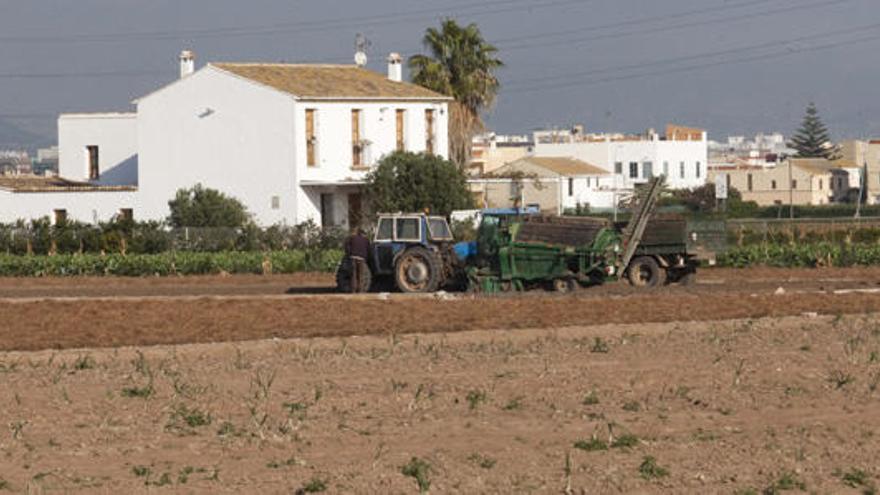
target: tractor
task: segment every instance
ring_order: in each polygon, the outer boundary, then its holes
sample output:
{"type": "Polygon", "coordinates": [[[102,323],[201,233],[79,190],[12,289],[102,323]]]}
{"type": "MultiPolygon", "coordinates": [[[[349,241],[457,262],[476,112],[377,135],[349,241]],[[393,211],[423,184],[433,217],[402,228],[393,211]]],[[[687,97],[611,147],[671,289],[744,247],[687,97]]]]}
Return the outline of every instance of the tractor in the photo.
{"type": "MultiPolygon", "coordinates": [[[[394,288],[406,293],[427,293],[434,292],[450,283],[459,271],[453,245],[453,236],[447,220],[443,217],[416,213],[379,214],[367,264],[368,266],[360,292],[381,288],[394,288]]],[[[347,257],[341,261],[336,273],[337,290],[350,293],[352,266],[347,257]]]]}

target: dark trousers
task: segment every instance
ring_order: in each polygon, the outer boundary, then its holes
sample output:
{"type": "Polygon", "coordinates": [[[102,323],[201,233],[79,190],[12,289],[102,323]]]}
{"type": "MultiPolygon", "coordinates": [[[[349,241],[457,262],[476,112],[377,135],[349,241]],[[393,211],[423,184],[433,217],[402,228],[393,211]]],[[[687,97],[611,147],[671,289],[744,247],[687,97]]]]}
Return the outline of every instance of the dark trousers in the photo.
{"type": "Polygon", "coordinates": [[[365,259],[355,256],[351,256],[350,259],[352,271],[351,272],[351,292],[356,293],[361,292],[361,287],[365,271],[367,268],[365,259]]]}

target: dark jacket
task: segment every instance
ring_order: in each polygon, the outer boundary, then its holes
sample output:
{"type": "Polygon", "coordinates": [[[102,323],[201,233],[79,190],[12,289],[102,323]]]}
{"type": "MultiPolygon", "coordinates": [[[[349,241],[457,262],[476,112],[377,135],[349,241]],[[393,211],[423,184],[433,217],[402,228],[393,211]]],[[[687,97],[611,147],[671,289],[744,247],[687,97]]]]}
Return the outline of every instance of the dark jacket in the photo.
{"type": "Polygon", "coordinates": [[[369,259],[370,242],[365,236],[358,234],[348,237],[345,243],[345,252],[346,256],[353,256],[365,259],[369,259]]]}

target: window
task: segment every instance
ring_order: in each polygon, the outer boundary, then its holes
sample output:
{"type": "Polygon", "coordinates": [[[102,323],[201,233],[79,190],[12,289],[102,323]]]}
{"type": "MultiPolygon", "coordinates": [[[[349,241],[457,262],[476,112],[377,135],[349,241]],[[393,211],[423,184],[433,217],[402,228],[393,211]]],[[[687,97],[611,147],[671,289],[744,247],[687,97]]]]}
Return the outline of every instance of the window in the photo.
{"type": "Polygon", "coordinates": [[[680,178],[683,179],[685,178],[685,162],[680,162],[679,173],[680,178]]]}
{"type": "Polygon", "coordinates": [[[89,180],[97,180],[100,178],[99,157],[99,147],[95,145],[89,145],[87,147],[89,174],[88,173],[89,180]]]}
{"type": "Polygon", "coordinates": [[[361,139],[361,134],[360,130],[361,124],[361,110],[357,109],[351,110],[351,128],[352,150],[352,167],[355,168],[363,166],[363,143],[361,139]]]}
{"type": "Polygon", "coordinates": [[[731,189],[731,175],[729,174],[725,174],[725,184],[728,191],[731,189]]]}
{"type": "Polygon", "coordinates": [[[772,190],[776,190],[777,188],[777,184],[775,180],[772,180],[771,183],[771,188],[772,190]]]}
{"type": "Polygon", "coordinates": [[[614,167],[614,173],[618,175],[622,175],[623,173],[623,163],[621,162],[615,162],[614,167]]]}
{"type": "Polygon", "coordinates": [[[405,241],[418,241],[421,239],[420,226],[420,220],[417,218],[398,218],[396,221],[396,240],[405,241]]]}
{"type": "Polygon", "coordinates": [[[54,209],[54,219],[56,225],[63,224],[67,222],[67,209],[54,209]]]}
{"type": "Polygon", "coordinates": [[[426,109],[425,112],[426,145],[426,152],[430,154],[435,154],[434,137],[435,132],[434,125],[434,109],[426,109]]]}
{"type": "Polygon", "coordinates": [[[306,109],[306,139],[307,161],[307,166],[317,166],[317,143],[316,124],[317,110],[313,109],[306,109]]]}
{"type": "Polygon", "coordinates": [[[668,161],[664,161],[663,166],[663,175],[667,177],[669,176],[669,163],[668,161]]]}
{"type": "Polygon", "coordinates": [[[636,162],[630,162],[629,165],[629,177],[632,178],[638,178],[638,163],[636,162]]]}
{"type": "Polygon", "coordinates": [[[396,147],[397,151],[406,151],[405,130],[406,110],[398,109],[396,112],[396,147]]]}
{"type": "Polygon", "coordinates": [[[574,179],[569,177],[568,182],[568,196],[570,196],[570,197],[574,195],[574,179]]]}
{"type": "Polygon", "coordinates": [[[430,217],[428,220],[428,225],[432,239],[439,240],[451,240],[453,236],[445,219],[440,217],[430,217]]]}
{"type": "Polygon", "coordinates": [[[823,189],[823,181],[824,180],[820,179],[818,181],[818,189],[821,190],[823,189]]]}
{"type": "Polygon", "coordinates": [[[797,180],[794,180],[794,178],[791,182],[791,189],[797,189],[797,180]]]}
{"type": "Polygon", "coordinates": [[[134,217],[133,216],[133,209],[129,208],[123,208],[119,210],[118,218],[123,221],[129,222],[133,221],[134,217]]]}
{"type": "Polygon", "coordinates": [[[696,178],[700,178],[701,176],[701,164],[698,160],[698,162],[696,162],[695,173],[696,171],[696,178]]]}
{"type": "Polygon", "coordinates": [[[748,174],[747,177],[747,189],[749,192],[753,191],[753,176],[752,174],[748,174]]]}
{"type": "Polygon", "coordinates": [[[376,235],[376,240],[381,240],[388,241],[392,240],[393,236],[393,219],[389,218],[384,218],[380,220],[376,235]]]}
{"type": "Polygon", "coordinates": [[[271,209],[276,210],[280,209],[280,197],[278,196],[272,196],[271,199],[271,209]]]}
{"type": "Polygon", "coordinates": [[[653,178],[653,163],[651,162],[644,162],[643,165],[643,174],[644,178],[648,179],[653,178]]]}

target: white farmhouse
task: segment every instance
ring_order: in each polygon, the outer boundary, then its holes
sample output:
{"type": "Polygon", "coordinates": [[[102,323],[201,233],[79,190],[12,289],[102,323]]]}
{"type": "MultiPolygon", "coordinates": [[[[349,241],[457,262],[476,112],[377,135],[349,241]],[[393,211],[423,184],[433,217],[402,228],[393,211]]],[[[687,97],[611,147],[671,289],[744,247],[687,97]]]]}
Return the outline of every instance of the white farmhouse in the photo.
{"type": "Polygon", "coordinates": [[[699,187],[706,183],[707,175],[708,149],[707,134],[704,130],[672,125],[668,125],[664,137],[653,131],[641,135],[605,134],[585,134],[579,129],[560,131],[539,131],[534,133],[534,156],[571,157],[600,167],[610,173],[623,177],[623,183],[627,187],[646,182],[653,176],[665,175],[667,185],[674,189],[687,189],[699,187]]]}
{"type": "Polygon", "coordinates": [[[63,115],[59,118],[60,178],[20,187],[11,181],[0,182],[0,222],[55,214],[86,222],[108,219],[121,211],[138,219],[162,219],[168,215],[168,202],[178,189],[201,185],[219,190],[242,201],[260,224],[295,224],[311,219],[322,225],[347,226],[360,220],[364,206],[360,190],[367,172],[383,157],[399,149],[448,156],[447,125],[449,98],[401,80],[401,56],[391,54],[387,76],[353,65],[212,63],[195,72],[191,51],[181,54],[181,79],[135,101],[136,112],[127,114],[89,114],[63,115]]]}

